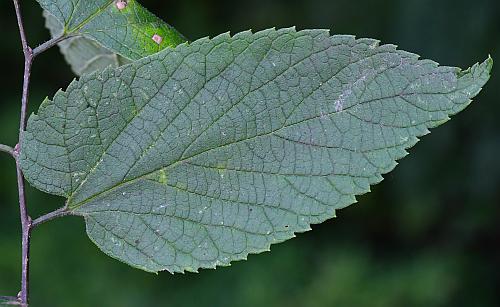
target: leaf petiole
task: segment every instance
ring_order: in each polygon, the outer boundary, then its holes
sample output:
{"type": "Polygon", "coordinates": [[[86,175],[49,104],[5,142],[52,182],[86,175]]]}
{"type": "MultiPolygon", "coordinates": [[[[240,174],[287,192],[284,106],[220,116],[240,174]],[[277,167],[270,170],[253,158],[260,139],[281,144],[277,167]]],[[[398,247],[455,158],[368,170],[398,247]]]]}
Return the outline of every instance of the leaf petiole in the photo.
{"type": "Polygon", "coordinates": [[[66,205],[65,206],[52,212],[46,214],[34,220],[33,221],[31,227],[35,228],[44,223],[64,216],[70,215],[70,212],[66,209],[68,209],[66,205]]]}
{"type": "Polygon", "coordinates": [[[68,38],[70,37],[66,35],[60,35],[62,36],[55,37],[49,40],[35,48],[32,52],[32,57],[35,57],[40,54],[51,48],[57,44],[63,41],[68,38]]]}
{"type": "Polygon", "coordinates": [[[9,154],[10,155],[14,158],[15,158],[14,149],[11,147],[6,145],[0,144],[0,152],[4,152],[9,154]]]}
{"type": "Polygon", "coordinates": [[[20,299],[16,297],[6,296],[0,296],[0,304],[11,305],[21,305],[20,299]]]}

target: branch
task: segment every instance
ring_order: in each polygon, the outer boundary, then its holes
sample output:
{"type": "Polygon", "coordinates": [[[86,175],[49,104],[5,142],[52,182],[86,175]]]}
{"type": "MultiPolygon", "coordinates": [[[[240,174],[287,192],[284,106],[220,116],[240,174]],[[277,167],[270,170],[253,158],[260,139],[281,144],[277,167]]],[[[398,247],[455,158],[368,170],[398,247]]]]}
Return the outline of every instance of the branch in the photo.
{"type": "Polygon", "coordinates": [[[23,51],[26,53],[30,48],[28,45],[24,28],[21,11],[20,9],[19,0],[13,0],[17,19],[20,34],[21,42],[23,47],[23,51]]]}
{"type": "Polygon", "coordinates": [[[29,84],[33,54],[31,49],[29,46],[27,41],[20,9],[19,0],[13,0],[15,10],[24,54],[25,62],[22,98],[19,131],[19,142],[14,151],[14,155],[16,158],[16,163],[17,177],[19,200],[20,214],[22,230],[22,264],[21,291],[19,297],[19,301],[22,306],[28,306],[29,288],[29,254],[31,225],[31,219],[28,214],[26,204],[25,198],[24,179],[22,171],[20,167],[19,159],[17,158],[21,149],[20,144],[24,133],[26,122],[26,115],[29,91],[29,84]]]}
{"type": "Polygon", "coordinates": [[[15,158],[14,151],[14,149],[9,146],[1,144],[0,145],[0,152],[4,152],[9,154],[10,155],[15,158]]]}
{"type": "MultiPolygon", "coordinates": [[[[19,138],[18,145],[13,149],[9,147],[2,145],[0,150],[10,153],[16,160],[17,179],[19,199],[20,215],[22,230],[22,264],[21,291],[16,299],[20,306],[28,306],[29,288],[29,264],[30,242],[30,237],[33,224],[28,212],[26,204],[24,182],[24,177],[20,166],[19,155],[22,150],[21,146],[26,126],[26,117],[28,104],[29,88],[32,64],[35,57],[68,37],[64,35],[52,39],[32,50],[28,43],[25,32],[20,6],[20,0],[13,0],[24,56],[24,71],[19,130],[19,138]]],[[[39,219],[36,225],[65,214],[64,212],[58,210],[39,219]]]]}

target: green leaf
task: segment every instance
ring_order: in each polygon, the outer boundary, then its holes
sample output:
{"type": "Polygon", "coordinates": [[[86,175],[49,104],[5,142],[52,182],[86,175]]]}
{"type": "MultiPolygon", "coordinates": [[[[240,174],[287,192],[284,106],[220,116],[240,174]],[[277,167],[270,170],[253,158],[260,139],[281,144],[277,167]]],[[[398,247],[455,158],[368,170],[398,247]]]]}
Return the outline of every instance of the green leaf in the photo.
{"type": "MultiPolygon", "coordinates": [[[[80,36],[76,36],[64,40],[58,44],[60,48],[61,52],[64,56],[66,61],[70,64],[74,73],[79,76],[97,71],[101,71],[110,66],[115,68],[131,62],[130,60],[119,55],[103,47],[93,40],[80,36]]],[[[44,11],[44,16],[46,20],[46,26],[50,31],[52,37],[59,37],[63,31],[63,27],[55,18],[55,17],[44,11]]]]}
{"type": "Polygon", "coordinates": [[[492,64],[491,58],[465,71],[450,67],[440,67],[430,60],[419,60],[417,55],[397,50],[394,45],[378,45],[378,41],[341,35],[330,36],[327,30],[310,30],[297,32],[293,29],[271,30],[255,33],[243,32],[232,37],[226,34],[169,49],[120,68],[83,77],[55,95],[54,99],[44,101],[37,115],[31,115],[22,146],[22,167],[28,180],[38,189],[66,197],[70,212],[85,217],[89,237],[107,254],[131,265],[152,272],[167,270],[171,272],[193,271],[223,265],[269,249],[271,244],[292,238],[295,233],[309,230],[311,224],[320,223],[335,216],[335,211],[355,202],[355,196],[368,192],[370,185],[380,182],[383,174],[389,172],[428,129],[446,122],[450,116],[465,108],[488,80],[492,64]]]}
{"type": "Polygon", "coordinates": [[[174,47],[186,41],[180,33],[144,8],[134,0],[123,1],[95,0],[38,0],[43,9],[46,20],[46,25],[50,30],[52,37],[66,36],[71,37],[59,44],[61,50],[74,72],[78,75],[104,69],[108,66],[116,67],[155,53],[167,47],[174,47]],[[119,7],[120,2],[123,6],[119,7]]]}

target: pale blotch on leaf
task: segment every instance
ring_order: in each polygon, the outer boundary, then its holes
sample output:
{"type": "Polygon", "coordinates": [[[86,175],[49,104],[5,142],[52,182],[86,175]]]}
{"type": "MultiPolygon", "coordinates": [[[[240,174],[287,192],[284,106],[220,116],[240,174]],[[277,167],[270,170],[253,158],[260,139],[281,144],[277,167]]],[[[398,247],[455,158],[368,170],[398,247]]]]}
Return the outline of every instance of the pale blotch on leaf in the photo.
{"type": "Polygon", "coordinates": [[[159,45],[162,43],[163,39],[163,37],[157,34],[154,34],[152,38],[153,41],[159,45]]]}
{"type": "Polygon", "coordinates": [[[116,6],[118,10],[122,10],[126,8],[127,6],[127,1],[123,0],[120,0],[116,2],[116,6]]]}

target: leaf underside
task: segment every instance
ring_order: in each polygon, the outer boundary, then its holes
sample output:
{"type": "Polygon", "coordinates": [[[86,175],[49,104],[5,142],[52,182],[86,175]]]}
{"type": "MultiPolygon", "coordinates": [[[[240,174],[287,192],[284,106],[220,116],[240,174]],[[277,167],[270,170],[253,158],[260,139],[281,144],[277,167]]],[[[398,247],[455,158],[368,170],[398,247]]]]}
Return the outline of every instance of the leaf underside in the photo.
{"type": "Polygon", "coordinates": [[[244,32],[234,35],[224,34],[212,39],[206,38],[163,51],[120,68],[85,76],[71,84],[65,92],[59,91],[52,100],[45,100],[37,114],[30,117],[22,148],[22,167],[28,180],[40,190],[66,197],[71,213],[85,217],[89,237],[108,255],[146,271],[182,272],[227,265],[234,260],[246,259],[247,255],[269,250],[270,245],[294,237],[295,233],[310,230],[310,224],[320,223],[335,216],[335,210],[354,204],[356,195],[364,194],[387,173],[428,130],[447,121],[449,117],[465,108],[488,80],[492,63],[491,58],[465,71],[450,67],[441,67],[429,60],[419,60],[417,55],[397,50],[394,45],[379,45],[376,40],[329,34],[326,30],[297,31],[292,28],[277,30],[271,29],[256,33],[244,32]]]}
{"type": "MultiPolygon", "coordinates": [[[[74,73],[79,76],[97,71],[101,71],[108,67],[113,67],[115,68],[131,62],[131,61],[105,48],[94,41],[81,36],[77,36],[64,40],[58,44],[61,52],[63,54],[66,61],[71,67],[74,73]]],[[[63,31],[63,26],[51,15],[44,10],[44,16],[46,20],[46,27],[50,30],[52,38],[60,36],[63,31]]]]}
{"type": "Polygon", "coordinates": [[[38,0],[44,11],[44,16],[46,20],[46,27],[50,30],[52,38],[64,35],[70,37],[58,44],[62,53],[74,72],[79,75],[103,70],[109,66],[116,67],[155,53],[167,47],[174,47],[187,41],[184,37],[172,27],[148,11],[134,0],[126,0],[127,6],[121,10],[116,7],[117,0],[38,0]],[[153,41],[153,35],[159,35],[162,39],[160,43],[153,41]]]}

